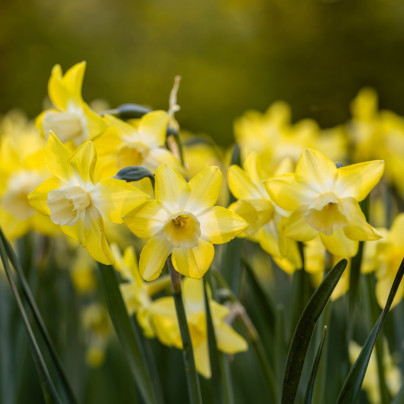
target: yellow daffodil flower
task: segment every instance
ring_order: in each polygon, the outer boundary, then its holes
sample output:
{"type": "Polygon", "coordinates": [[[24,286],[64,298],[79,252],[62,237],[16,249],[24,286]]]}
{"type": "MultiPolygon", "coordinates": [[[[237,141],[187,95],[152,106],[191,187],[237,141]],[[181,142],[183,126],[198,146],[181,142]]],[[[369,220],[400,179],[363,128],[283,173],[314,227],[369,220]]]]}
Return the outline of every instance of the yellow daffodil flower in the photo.
{"type": "Polygon", "coordinates": [[[140,238],[149,238],[140,255],[140,271],[144,279],[149,280],[157,279],[169,254],[172,253],[172,259],[175,269],[183,275],[198,279],[202,277],[211,264],[214,256],[214,249],[213,244],[220,244],[228,242],[247,227],[247,223],[239,216],[227,209],[219,206],[214,206],[220,192],[222,175],[218,167],[209,167],[194,177],[187,183],[177,171],[166,164],[162,164],[156,171],[155,200],[150,200],[143,206],[126,215],[125,222],[133,233],[140,238]]]}
{"type": "Polygon", "coordinates": [[[181,165],[177,158],[165,146],[168,121],[168,114],[164,111],[159,110],[148,113],[138,120],[126,122],[112,116],[106,116],[106,119],[110,126],[106,132],[95,141],[95,145],[98,155],[107,162],[106,166],[108,167],[110,175],[115,175],[117,171],[125,167],[132,166],[143,166],[155,173],[158,166],[165,162],[170,165],[181,171],[181,165]]]}
{"type": "Polygon", "coordinates": [[[103,132],[107,126],[106,122],[101,117],[91,110],[89,106],[83,101],[81,93],[82,83],[86,65],[85,61],[72,66],[63,76],[60,65],[55,65],[52,70],[48,85],[48,91],[49,97],[53,104],[57,108],[44,111],[37,119],[37,125],[47,138],[50,131],[54,132],[63,143],[73,142],[74,147],[81,145],[84,141],[92,139],[103,132]]]}
{"type": "Polygon", "coordinates": [[[0,171],[0,224],[8,238],[14,239],[26,234],[29,230],[34,230],[42,234],[51,235],[58,232],[58,228],[46,217],[37,212],[28,202],[28,194],[51,175],[45,166],[44,151],[45,143],[36,128],[28,122],[27,118],[21,113],[14,111],[4,116],[0,123],[0,158],[1,162],[0,171]]]}
{"type": "Polygon", "coordinates": [[[250,239],[259,243],[263,249],[272,256],[279,266],[287,272],[291,273],[302,265],[299,251],[296,242],[281,235],[283,222],[289,214],[273,203],[264,184],[264,180],[268,177],[261,168],[259,157],[256,153],[251,153],[243,164],[244,170],[234,164],[229,168],[228,175],[228,181],[230,192],[239,200],[231,205],[230,209],[241,216],[249,223],[249,227],[245,231],[245,235],[250,239]]]}
{"type": "Polygon", "coordinates": [[[96,153],[92,142],[85,143],[72,153],[52,132],[47,140],[46,151],[47,165],[55,176],[40,184],[29,196],[30,204],[40,212],[50,217],[53,223],[60,225],[63,232],[82,244],[93,258],[104,264],[111,264],[113,260],[105,235],[103,217],[107,218],[116,223],[122,223],[122,216],[130,210],[145,202],[149,197],[124,181],[111,178],[101,179],[97,176],[98,170],[96,153]]]}
{"type": "MultiPolygon", "coordinates": [[[[195,357],[196,368],[200,374],[208,379],[211,375],[207,334],[205,304],[204,303],[203,281],[187,278],[183,280],[183,299],[195,357]]],[[[151,321],[157,336],[161,343],[181,349],[182,343],[175,307],[174,300],[172,297],[164,297],[154,301],[149,307],[151,321]]],[[[226,307],[217,303],[210,298],[209,301],[214,329],[216,337],[218,349],[223,352],[229,354],[233,354],[247,350],[247,344],[245,340],[227,324],[225,320],[229,313],[229,309],[226,307]]]]}
{"type": "Polygon", "coordinates": [[[383,173],[384,165],[383,161],[371,161],[338,168],[332,161],[316,150],[306,149],[298,161],[295,174],[285,174],[266,181],[267,189],[274,202],[284,209],[292,212],[285,224],[284,230],[286,236],[299,241],[308,241],[319,235],[324,246],[332,254],[341,257],[350,257],[356,254],[358,246],[358,240],[376,240],[382,237],[380,233],[368,224],[359,206],[358,202],[364,199],[380,179],[383,173]]]}
{"type": "MultiPolygon", "coordinates": [[[[371,404],[378,404],[382,403],[380,392],[380,386],[377,362],[374,351],[373,349],[369,362],[363,382],[362,389],[366,391],[367,396],[371,404]]],[[[394,362],[392,356],[389,351],[388,345],[386,340],[384,340],[384,353],[383,357],[386,386],[393,398],[395,397],[399,391],[402,383],[402,376],[399,367],[394,362]]],[[[362,348],[354,341],[349,341],[349,352],[350,362],[353,364],[360,354],[362,348]]]]}
{"type": "Polygon", "coordinates": [[[152,301],[151,297],[171,284],[169,276],[164,276],[153,282],[144,282],[139,271],[137,258],[134,250],[132,246],[126,247],[123,256],[115,243],[111,245],[111,249],[114,259],[114,268],[119,271],[122,277],[125,282],[120,285],[121,292],[128,311],[129,315],[135,314],[138,322],[141,326],[146,336],[150,338],[154,337],[154,331],[150,323],[150,317],[148,309],[152,301]]]}

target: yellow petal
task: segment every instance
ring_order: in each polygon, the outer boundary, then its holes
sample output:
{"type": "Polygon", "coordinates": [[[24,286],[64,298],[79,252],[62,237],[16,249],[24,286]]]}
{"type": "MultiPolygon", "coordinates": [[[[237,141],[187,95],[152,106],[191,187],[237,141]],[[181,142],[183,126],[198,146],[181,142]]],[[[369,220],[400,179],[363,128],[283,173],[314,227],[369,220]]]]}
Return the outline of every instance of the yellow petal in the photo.
{"type": "Polygon", "coordinates": [[[72,178],[73,174],[72,166],[68,162],[71,156],[70,150],[58,139],[56,135],[51,132],[49,135],[46,146],[46,161],[47,165],[53,174],[57,177],[63,181],[67,183],[72,178]]]}
{"type": "Polygon", "coordinates": [[[251,152],[243,164],[244,170],[254,183],[261,183],[262,178],[263,174],[262,174],[260,162],[258,154],[254,152],[251,152]]]}
{"type": "Polygon", "coordinates": [[[31,206],[41,213],[45,215],[50,215],[50,210],[48,204],[47,205],[48,194],[50,191],[58,189],[62,186],[62,182],[55,177],[46,180],[37,187],[28,195],[28,199],[31,206]]]}
{"type": "Polygon", "coordinates": [[[161,110],[157,110],[146,114],[140,119],[139,126],[139,131],[144,138],[147,143],[156,146],[162,146],[165,144],[166,136],[168,121],[168,116],[167,112],[161,110]]]}
{"type": "Polygon", "coordinates": [[[204,377],[209,379],[211,376],[211,369],[210,365],[209,352],[207,340],[206,340],[199,345],[193,347],[195,358],[195,365],[198,372],[200,374],[204,377]]]}
{"type": "Polygon", "coordinates": [[[54,105],[63,110],[67,109],[68,102],[72,100],[74,103],[79,104],[82,100],[81,93],[82,83],[86,65],[84,61],[75,65],[68,70],[62,78],[62,71],[60,65],[56,65],[52,70],[50,79],[48,85],[48,92],[51,100],[54,105]]]}
{"type": "Polygon", "coordinates": [[[160,202],[155,200],[151,200],[146,202],[138,208],[133,210],[124,217],[124,221],[130,230],[138,237],[143,238],[147,238],[151,237],[161,230],[167,223],[169,219],[169,215],[160,202]]]}
{"type": "Polygon", "coordinates": [[[284,235],[294,240],[301,241],[308,241],[314,238],[318,233],[318,231],[308,224],[305,219],[305,215],[307,211],[307,206],[303,206],[303,207],[296,210],[287,218],[284,224],[284,235]]]}
{"type": "Polygon", "coordinates": [[[138,207],[149,199],[149,196],[128,183],[122,180],[111,178],[103,180],[96,184],[95,190],[91,193],[91,197],[95,206],[98,208],[102,215],[108,217],[113,223],[123,223],[123,217],[129,212],[138,207]]]}
{"type": "Polygon", "coordinates": [[[397,246],[404,247],[404,213],[400,213],[402,214],[397,215],[393,222],[390,232],[389,238],[394,241],[392,242],[397,246]]]}
{"type": "Polygon", "coordinates": [[[350,240],[345,234],[343,229],[339,228],[334,231],[332,235],[328,236],[320,232],[320,238],[324,246],[330,253],[339,257],[343,257],[345,258],[352,257],[357,254],[358,248],[358,241],[350,240]]]}
{"type": "Polygon", "coordinates": [[[205,213],[199,216],[198,218],[200,225],[201,235],[207,238],[211,243],[220,244],[228,242],[248,227],[248,223],[238,215],[225,208],[218,206],[214,206],[205,213]]]}
{"type": "Polygon", "coordinates": [[[78,174],[81,179],[85,183],[94,183],[94,170],[97,159],[95,150],[93,142],[88,141],[83,144],[73,153],[68,162],[75,170],[78,174]]]}
{"type": "Polygon", "coordinates": [[[166,163],[170,166],[173,167],[181,174],[184,172],[179,161],[174,155],[173,153],[168,150],[161,147],[157,147],[159,148],[154,148],[150,149],[149,153],[145,159],[142,165],[149,169],[154,173],[161,164],[166,163]]]}
{"type": "Polygon", "coordinates": [[[211,166],[202,171],[191,179],[188,184],[191,191],[184,208],[185,211],[191,212],[197,215],[203,211],[214,206],[219,196],[221,190],[222,176],[220,169],[214,166],[211,166]]]}
{"type": "Polygon", "coordinates": [[[304,178],[309,181],[314,185],[316,185],[321,189],[330,189],[334,184],[337,177],[337,168],[334,163],[319,151],[312,149],[305,149],[302,154],[297,164],[295,173],[297,178],[300,177],[304,178]]]}
{"type": "Polygon", "coordinates": [[[214,248],[212,244],[200,238],[198,245],[192,248],[173,248],[172,258],[173,264],[176,270],[183,275],[196,279],[201,279],[209,268],[213,260],[214,254],[214,248]]]}
{"type": "Polygon", "coordinates": [[[341,201],[345,215],[348,220],[348,225],[344,227],[344,232],[347,237],[353,240],[368,241],[377,240],[383,237],[378,231],[368,224],[365,217],[360,208],[359,204],[352,198],[346,198],[341,201]]]}
{"type": "Polygon", "coordinates": [[[184,278],[182,285],[183,289],[182,291],[185,304],[193,311],[204,311],[205,304],[204,299],[204,295],[203,280],[197,279],[188,278],[184,278]]]}
{"type": "MultiPolygon", "coordinates": [[[[389,273],[389,275],[383,277],[378,279],[376,285],[376,296],[379,306],[383,308],[385,307],[391,288],[393,284],[395,273],[389,273]]],[[[401,283],[397,291],[391,307],[395,307],[402,299],[404,295],[404,284],[401,283]]]]}
{"type": "Polygon", "coordinates": [[[228,171],[228,185],[231,192],[237,199],[259,199],[263,197],[258,188],[247,174],[246,172],[236,165],[232,165],[228,171]]]}
{"type": "Polygon", "coordinates": [[[358,201],[362,201],[376,185],[379,181],[383,174],[384,168],[384,162],[380,160],[374,160],[376,161],[364,162],[343,167],[338,169],[338,178],[335,187],[335,192],[340,198],[351,197],[355,198],[358,201]]]}
{"type": "Polygon", "coordinates": [[[104,226],[101,215],[95,207],[91,206],[80,214],[80,216],[75,225],[77,228],[80,243],[84,246],[92,257],[96,260],[104,264],[109,265],[113,264],[113,258],[105,237],[104,226]]]}
{"type": "Polygon", "coordinates": [[[188,184],[180,174],[174,169],[166,164],[162,164],[156,171],[155,192],[156,200],[162,202],[167,209],[172,213],[182,211],[190,193],[190,188],[188,184]]]}
{"type": "Polygon", "coordinates": [[[81,106],[85,116],[86,120],[86,125],[89,132],[89,139],[94,139],[105,131],[107,127],[107,123],[105,119],[92,110],[87,104],[83,102],[81,106]]]}
{"type": "Polygon", "coordinates": [[[214,326],[218,349],[223,352],[229,354],[233,354],[239,352],[246,351],[248,348],[247,341],[235,331],[227,324],[222,321],[217,323],[215,322],[214,326]]]}
{"type": "Polygon", "coordinates": [[[142,276],[145,280],[150,281],[156,279],[160,274],[164,266],[166,260],[168,256],[171,251],[171,247],[169,243],[165,238],[159,237],[153,237],[148,240],[145,246],[144,246],[140,255],[139,268],[140,272],[142,276]]]}
{"type": "Polygon", "coordinates": [[[283,209],[288,210],[295,210],[301,205],[309,203],[316,198],[319,193],[310,188],[304,183],[296,181],[294,174],[284,174],[265,181],[265,185],[269,194],[274,202],[283,209]]]}

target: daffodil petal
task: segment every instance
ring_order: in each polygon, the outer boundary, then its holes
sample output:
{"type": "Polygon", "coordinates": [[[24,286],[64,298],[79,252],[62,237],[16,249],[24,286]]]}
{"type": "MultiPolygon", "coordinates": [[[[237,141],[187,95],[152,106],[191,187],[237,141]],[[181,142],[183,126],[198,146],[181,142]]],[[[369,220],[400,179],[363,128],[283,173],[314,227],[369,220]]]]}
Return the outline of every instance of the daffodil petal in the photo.
{"type": "Polygon", "coordinates": [[[381,160],[376,160],[374,161],[364,162],[343,167],[338,169],[338,177],[335,188],[335,192],[340,198],[353,197],[358,201],[362,201],[376,185],[379,181],[383,174],[384,168],[384,162],[381,160]]]}
{"type": "Polygon", "coordinates": [[[248,223],[238,215],[225,208],[218,206],[214,206],[202,215],[198,216],[202,236],[206,237],[211,243],[220,244],[228,242],[248,227],[248,223]]]}
{"type": "Polygon", "coordinates": [[[402,214],[397,215],[393,222],[392,226],[390,230],[390,237],[394,242],[395,245],[402,247],[404,247],[404,213],[400,213],[402,214]]]}
{"type": "Polygon", "coordinates": [[[305,215],[307,210],[307,206],[303,206],[292,213],[286,220],[284,224],[284,235],[294,240],[301,241],[308,241],[314,238],[318,233],[318,231],[308,224],[305,219],[305,215]]]}
{"type": "Polygon", "coordinates": [[[260,183],[262,179],[262,175],[260,162],[258,153],[253,152],[252,153],[251,152],[245,161],[244,160],[243,166],[244,170],[254,183],[260,183]]]}
{"type": "Polygon", "coordinates": [[[86,120],[86,125],[90,134],[89,138],[92,140],[98,136],[102,134],[107,127],[107,123],[104,118],[100,116],[90,108],[87,104],[83,102],[81,106],[85,116],[86,120]]]}
{"type": "Polygon", "coordinates": [[[262,195],[257,187],[245,171],[236,165],[231,165],[228,171],[228,185],[231,192],[237,199],[258,199],[262,198],[262,195]]]}
{"type": "Polygon", "coordinates": [[[337,177],[337,168],[334,163],[319,151],[312,149],[305,149],[302,154],[296,166],[296,172],[295,170],[296,177],[301,177],[320,187],[332,187],[337,177]]]}
{"type": "Polygon", "coordinates": [[[203,281],[199,279],[184,278],[182,285],[183,286],[182,290],[183,298],[186,303],[191,303],[193,311],[204,311],[204,294],[203,281]]]}
{"type": "Polygon", "coordinates": [[[222,321],[214,324],[214,326],[218,349],[223,352],[229,354],[233,354],[238,352],[247,351],[248,347],[247,343],[244,338],[240,335],[227,324],[222,321]]]}
{"type": "Polygon", "coordinates": [[[54,177],[43,182],[31,192],[28,196],[28,198],[30,205],[42,214],[50,216],[50,210],[47,201],[48,197],[48,193],[53,190],[59,189],[63,184],[58,178],[54,177]]]}
{"type": "Polygon", "coordinates": [[[184,172],[179,161],[174,155],[173,153],[168,150],[161,147],[156,148],[151,148],[148,155],[143,162],[144,166],[149,169],[154,173],[161,164],[166,163],[170,166],[173,167],[181,174],[184,172]]]}
{"type": "Polygon", "coordinates": [[[200,238],[197,246],[190,248],[174,248],[172,254],[172,261],[176,270],[183,275],[196,279],[201,279],[209,268],[213,260],[214,254],[214,248],[212,244],[200,238]]]}
{"type": "Polygon", "coordinates": [[[359,204],[352,198],[346,198],[341,201],[344,213],[348,220],[348,225],[344,227],[344,232],[347,237],[353,240],[357,240],[366,241],[376,240],[382,238],[382,235],[378,231],[368,224],[364,215],[360,208],[359,204]]]}
{"type": "Polygon", "coordinates": [[[303,183],[296,181],[295,174],[284,174],[273,178],[272,178],[264,182],[267,190],[273,201],[281,208],[287,210],[295,210],[300,206],[311,202],[318,194],[318,193],[309,188],[303,183]]]}
{"type": "Polygon", "coordinates": [[[174,213],[177,212],[182,211],[190,193],[190,188],[188,184],[180,174],[173,168],[165,164],[163,164],[156,170],[155,193],[156,200],[161,201],[169,211],[174,213]]]}
{"type": "Polygon", "coordinates": [[[139,268],[140,272],[142,276],[145,280],[150,281],[156,279],[160,274],[164,266],[166,260],[171,251],[171,247],[169,243],[165,238],[156,236],[149,239],[145,246],[144,246],[140,255],[139,268]]]}
{"type": "Polygon", "coordinates": [[[101,213],[115,223],[123,223],[123,217],[129,212],[138,207],[148,200],[149,196],[128,183],[122,180],[111,178],[103,180],[96,184],[95,190],[91,194],[92,199],[94,204],[101,213]]]}
{"type": "Polygon", "coordinates": [[[130,230],[138,237],[143,238],[147,238],[151,237],[161,230],[167,223],[169,219],[169,215],[160,202],[155,200],[151,200],[146,202],[138,208],[133,210],[124,217],[124,221],[130,230]]]}
{"type": "Polygon", "coordinates": [[[207,340],[206,340],[197,346],[194,346],[193,349],[195,357],[195,365],[198,372],[200,374],[204,377],[208,379],[211,377],[211,369],[210,365],[209,352],[207,340]]]}
{"type": "Polygon", "coordinates": [[[167,112],[161,110],[157,110],[146,114],[140,119],[139,127],[139,131],[145,138],[148,144],[151,144],[155,146],[162,146],[165,144],[166,136],[168,121],[168,116],[167,112]]]}
{"type": "Polygon", "coordinates": [[[335,229],[332,235],[328,236],[322,233],[319,233],[321,241],[326,249],[332,254],[339,257],[346,257],[344,258],[352,257],[357,254],[358,248],[358,241],[352,240],[348,238],[345,234],[343,228],[335,229]]]}
{"type": "MultiPolygon", "coordinates": [[[[380,307],[385,307],[394,279],[394,274],[389,274],[378,279],[377,280],[375,292],[378,303],[380,307]]],[[[397,291],[391,307],[395,307],[402,299],[404,295],[404,284],[401,283],[397,291]]]]}
{"type": "Polygon", "coordinates": [[[94,145],[91,141],[87,141],[78,148],[77,148],[68,161],[68,162],[75,170],[78,174],[81,179],[84,183],[94,183],[94,170],[97,159],[95,150],[94,145]]]}
{"type": "Polygon", "coordinates": [[[207,209],[213,207],[219,196],[221,190],[222,176],[220,169],[214,166],[211,166],[202,171],[191,179],[188,184],[191,191],[187,201],[185,205],[184,210],[191,212],[196,215],[207,209]]]}
{"type": "Polygon", "coordinates": [[[63,181],[67,183],[72,178],[73,174],[72,166],[68,162],[71,156],[70,150],[59,140],[55,134],[51,132],[49,135],[46,145],[46,163],[52,173],[57,177],[63,181]]]}

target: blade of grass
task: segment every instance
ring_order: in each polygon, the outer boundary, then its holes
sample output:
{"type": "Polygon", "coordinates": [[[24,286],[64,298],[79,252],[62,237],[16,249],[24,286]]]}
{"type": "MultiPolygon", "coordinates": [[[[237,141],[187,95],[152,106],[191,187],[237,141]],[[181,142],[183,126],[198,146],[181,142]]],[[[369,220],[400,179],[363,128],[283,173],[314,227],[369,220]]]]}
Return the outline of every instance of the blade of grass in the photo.
{"type": "Polygon", "coordinates": [[[135,381],[146,403],[151,404],[163,403],[162,398],[161,390],[159,386],[159,380],[155,380],[151,377],[147,362],[148,359],[143,351],[141,343],[141,337],[132,323],[127,313],[126,307],[120,292],[118,280],[115,272],[113,268],[99,263],[98,265],[104,287],[105,294],[109,313],[116,332],[135,379],[135,381]]]}
{"type": "Polygon", "coordinates": [[[172,283],[172,293],[174,300],[181,336],[183,348],[182,347],[184,364],[187,382],[190,404],[202,404],[202,398],[198,375],[196,369],[191,338],[186,317],[185,309],[182,298],[181,281],[180,275],[173,266],[170,255],[167,259],[167,263],[172,283]]]}
{"type": "Polygon", "coordinates": [[[291,404],[295,400],[302,370],[308,347],[317,321],[328,301],[344,270],[347,264],[347,259],[342,259],[329,271],[316,291],[314,292],[301,316],[294,333],[291,344],[286,365],[285,374],[283,383],[282,404],[291,404]]]}
{"type": "Polygon", "coordinates": [[[3,237],[0,237],[0,254],[6,274],[23,320],[29,338],[28,338],[34,362],[38,372],[42,389],[46,403],[61,403],[60,399],[51,378],[34,333],[32,329],[19,292],[10,266],[8,254],[7,254],[3,237]]]}
{"type": "Polygon", "coordinates": [[[76,403],[76,399],[74,395],[71,387],[68,381],[60,360],[57,354],[42,317],[31,292],[31,290],[21,266],[13,249],[0,228],[0,237],[10,261],[16,271],[17,277],[27,303],[33,315],[34,320],[44,342],[57,373],[59,384],[62,388],[67,401],[72,404],[76,403]]]}
{"type": "Polygon", "coordinates": [[[313,365],[304,400],[304,404],[311,404],[313,396],[313,391],[316,377],[319,366],[320,361],[323,348],[327,332],[327,326],[324,326],[321,336],[320,342],[317,350],[315,359],[313,365]]]}
{"type": "Polygon", "coordinates": [[[370,358],[374,346],[378,335],[383,325],[404,274],[404,258],[395,277],[395,278],[385,306],[376,323],[368,337],[363,347],[359,356],[352,367],[344,383],[337,401],[337,404],[354,403],[358,397],[363,381],[370,358]]]}

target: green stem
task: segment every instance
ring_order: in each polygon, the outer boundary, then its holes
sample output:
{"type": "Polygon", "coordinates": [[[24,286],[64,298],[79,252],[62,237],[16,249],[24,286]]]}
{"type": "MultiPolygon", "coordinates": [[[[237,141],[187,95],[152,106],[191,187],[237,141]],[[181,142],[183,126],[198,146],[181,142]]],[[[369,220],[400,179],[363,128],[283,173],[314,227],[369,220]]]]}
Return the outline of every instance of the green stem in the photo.
{"type": "Polygon", "coordinates": [[[171,255],[167,259],[167,263],[170,274],[172,287],[172,294],[174,299],[178,322],[180,330],[183,348],[183,357],[186,375],[187,385],[191,404],[202,404],[202,398],[198,375],[196,369],[191,337],[187,322],[185,309],[182,297],[181,284],[181,276],[175,269],[172,264],[171,255]]]}

